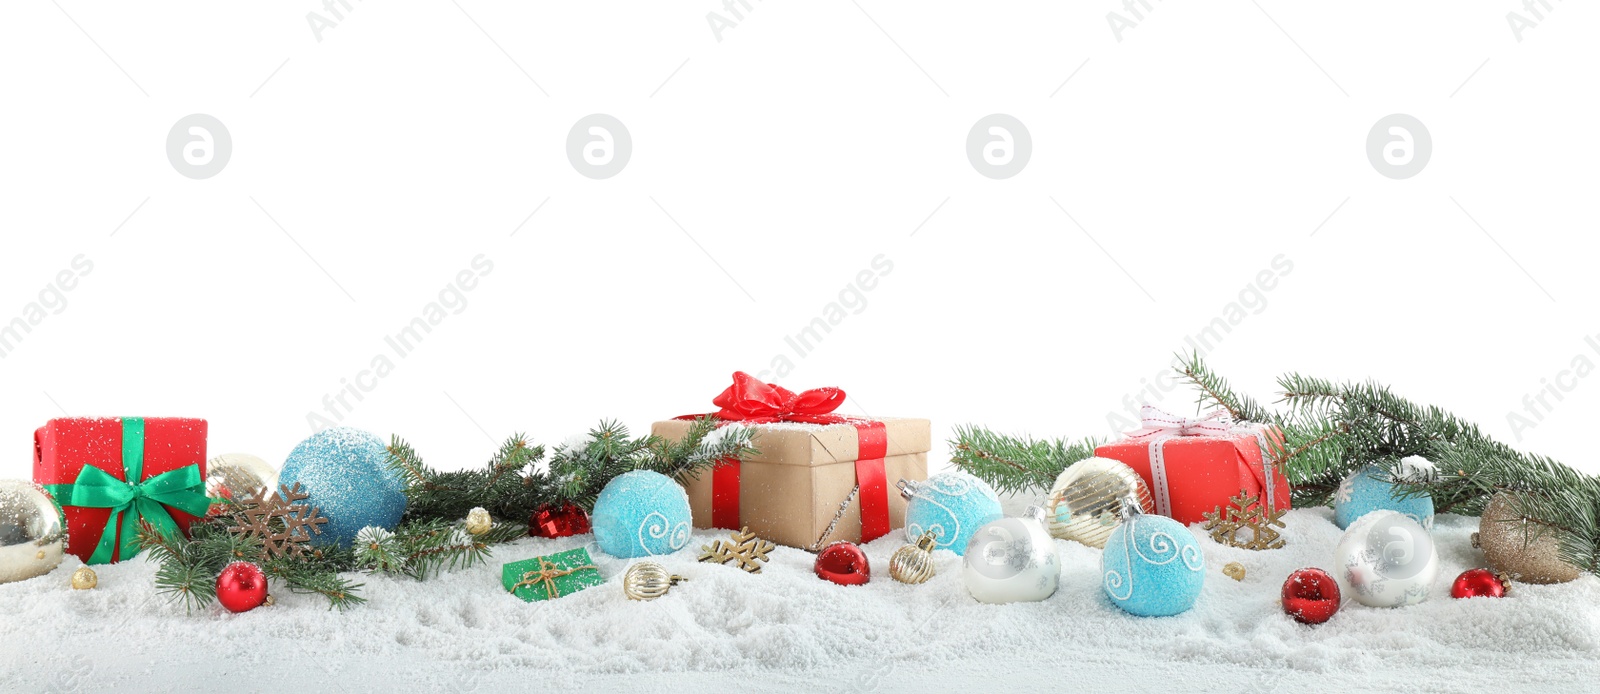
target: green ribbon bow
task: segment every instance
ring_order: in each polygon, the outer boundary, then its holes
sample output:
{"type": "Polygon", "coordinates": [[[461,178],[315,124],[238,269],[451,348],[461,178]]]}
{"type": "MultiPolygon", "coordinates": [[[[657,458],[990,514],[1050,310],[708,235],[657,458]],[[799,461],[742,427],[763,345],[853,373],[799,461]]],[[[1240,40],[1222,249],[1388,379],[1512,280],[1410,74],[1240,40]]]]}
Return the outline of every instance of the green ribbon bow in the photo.
{"type": "Polygon", "coordinates": [[[162,534],[177,534],[180,530],[166,507],[172,507],[197,516],[203,516],[209,507],[199,466],[193,464],[143,479],[145,439],[145,420],[141,418],[123,418],[123,468],[126,482],[92,465],[84,465],[73,484],[43,485],[64,506],[112,509],[95,551],[86,563],[93,564],[110,563],[115,555],[123,561],[139,553],[138,529],[141,519],[162,534]],[[117,530],[120,524],[120,553],[117,530]]]}

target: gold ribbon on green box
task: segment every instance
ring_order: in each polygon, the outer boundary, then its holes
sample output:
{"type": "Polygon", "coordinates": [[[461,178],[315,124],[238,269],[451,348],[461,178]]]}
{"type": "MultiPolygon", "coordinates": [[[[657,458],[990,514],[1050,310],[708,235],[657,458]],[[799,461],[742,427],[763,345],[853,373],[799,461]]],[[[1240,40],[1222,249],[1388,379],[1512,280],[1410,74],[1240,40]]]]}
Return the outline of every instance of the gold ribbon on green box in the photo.
{"type": "Polygon", "coordinates": [[[114,557],[125,560],[139,553],[138,528],[142,520],[162,535],[174,535],[180,532],[167,507],[175,508],[196,516],[204,516],[210,504],[204,493],[204,482],[198,465],[192,464],[143,479],[145,439],[145,420],[141,418],[122,418],[123,437],[122,456],[124,479],[119,479],[95,466],[85,464],[74,483],[43,486],[63,506],[112,509],[89,564],[110,563],[114,557]]]}

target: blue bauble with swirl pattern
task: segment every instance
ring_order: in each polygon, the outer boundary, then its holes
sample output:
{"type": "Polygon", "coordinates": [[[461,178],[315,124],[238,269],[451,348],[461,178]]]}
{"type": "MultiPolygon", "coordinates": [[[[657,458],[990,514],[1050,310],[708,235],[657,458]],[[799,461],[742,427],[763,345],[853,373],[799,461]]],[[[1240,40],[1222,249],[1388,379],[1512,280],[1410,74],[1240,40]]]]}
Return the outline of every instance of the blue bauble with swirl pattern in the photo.
{"type": "Polygon", "coordinates": [[[1345,478],[1336,492],[1334,501],[1335,523],[1340,529],[1347,529],[1363,516],[1374,511],[1383,510],[1395,511],[1412,519],[1431,531],[1433,526],[1434,506],[1430,496],[1424,496],[1398,499],[1393,496],[1393,483],[1386,481],[1387,475],[1382,467],[1369,465],[1355,471],[1345,478]]]}
{"type": "Polygon", "coordinates": [[[1171,616],[1187,611],[1193,607],[1202,589],[1204,577],[1204,559],[1199,543],[1183,524],[1164,516],[1137,514],[1121,523],[1108,538],[1102,556],[1102,586],[1109,599],[1118,607],[1136,616],[1171,616]]]}
{"type": "Polygon", "coordinates": [[[692,517],[687,495],[683,487],[665,475],[651,471],[636,470],[618,476],[606,485],[600,494],[591,515],[594,536],[601,550],[614,557],[629,558],[671,554],[688,545],[692,524],[692,517]]]}
{"type": "Polygon", "coordinates": [[[321,533],[311,535],[312,544],[348,547],[361,529],[369,525],[392,530],[399,524],[407,502],[399,474],[387,466],[388,448],[377,435],[349,427],[335,427],[316,433],[296,446],[289,455],[278,478],[278,485],[291,487],[298,482],[309,497],[304,503],[318,508],[329,521],[320,527],[321,533]]]}
{"type": "Polygon", "coordinates": [[[960,554],[964,553],[974,533],[985,524],[1004,517],[997,494],[988,484],[965,472],[954,471],[937,474],[925,481],[903,481],[900,486],[903,494],[908,496],[905,531],[907,542],[914,543],[926,532],[933,532],[936,542],[936,549],[948,549],[960,554]]]}

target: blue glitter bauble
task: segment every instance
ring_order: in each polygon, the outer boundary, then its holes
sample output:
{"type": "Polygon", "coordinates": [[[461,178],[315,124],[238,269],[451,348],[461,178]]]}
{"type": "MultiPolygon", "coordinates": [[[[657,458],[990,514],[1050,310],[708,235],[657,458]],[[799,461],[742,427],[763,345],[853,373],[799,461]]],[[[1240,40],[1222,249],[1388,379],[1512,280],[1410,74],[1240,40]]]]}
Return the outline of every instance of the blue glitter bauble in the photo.
{"type": "Polygon", "coordinates": [[[1204,580],[1204,559],[1199,543],[1183,524],[1165,516],[1137,514],[1119,524],[1108,539],[1101,558],[1102,584],[1105,593],[1116,606],[1136,616],[1172,616],[1191,609],[1200,595],[1204,580]]]}
{"type": "Polygon", "coordinates": [[[683,487],[665,475],[650,471],[637,470],[617,476],[606,485],[598,497],[591,516],[593,533],[601,551],[614,557],[629,558],[671,554],[685,547],[689,543],[692,517],[687,495],[683,487]]]}
{"type": "Polygon", "coordinates": [[[368,525],[392,530],[397,526],[406,507],[406,499],[399,474],[387,467],[387,449],[382,440],[371,433],[348,427],[336,427],[319,432],[297,445],[289,455],[279,476],[278,484],[292,488],[297,481],[309,496],[303,503],[317,507],[328,522],[320,526],[322,533],[311,535],[313,544],[349,546],[359,531],[368,525]]]}
{"type": "Polygon", "coordinates": [[[1341,483],[1334,500],[1335,521],[1339,528],[1345,529],[1366,514],[1379,510],[1391,510],[1409,517],[1431,531],[1433,526],[1434,506],[1430,496],[1401,499],[1394,498],[1391,494],[1393,485],[1383,479],[1387,474],[1377,465],[1370,465],[1354,472],[1341,483]]]}
{"type": "Polygon", "coordinates": [[[957,471],[938,474],[923,482],[906,482],[911,497],[907,504],[905,533],[908,542],[914,543],[926,532],[933,532],[936,542],[936,549],[948,549],[960,554],[964,553],[974,533],[982,526],[1003,516],[998,496],[988,484],[967,473],[957,471]]]}

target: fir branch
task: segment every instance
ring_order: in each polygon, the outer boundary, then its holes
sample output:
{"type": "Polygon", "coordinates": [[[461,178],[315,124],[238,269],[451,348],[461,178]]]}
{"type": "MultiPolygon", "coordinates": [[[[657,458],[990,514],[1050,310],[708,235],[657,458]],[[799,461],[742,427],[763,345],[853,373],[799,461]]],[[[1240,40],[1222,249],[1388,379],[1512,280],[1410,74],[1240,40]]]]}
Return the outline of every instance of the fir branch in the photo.
{"type": "Polygon", "coordinates": [[[1077,441],[1059,440],[1038,440],[1028,437],[1013,437],[999,434],[975,425],[962,425],[955,428],[955,438],[951,440],[952,462],[959,468],[985,481],[1002,493],[1041,492],[1049,490],[1060,473],[1073,463],[1092,456],[1100,441],[1092,438],[1077,441]]]}
{"type": "Polygon", "coordinates": [[[1198,402],[1201,406],[1210,405],[1224,409],[1234,421],[1267,422],[1273,419],[1273,414],[1249,396],[1242,396],[1233,390],[1228,381],[1210,369],[1195,350],[1187,355],[1179,354],[1176,359],[1182,364],[1178,368],[1178,373],[1201,393],[1198,402]]]}

